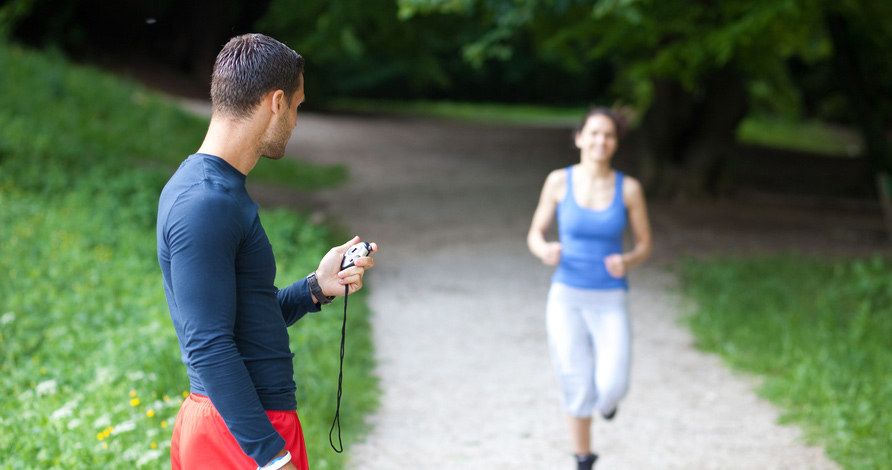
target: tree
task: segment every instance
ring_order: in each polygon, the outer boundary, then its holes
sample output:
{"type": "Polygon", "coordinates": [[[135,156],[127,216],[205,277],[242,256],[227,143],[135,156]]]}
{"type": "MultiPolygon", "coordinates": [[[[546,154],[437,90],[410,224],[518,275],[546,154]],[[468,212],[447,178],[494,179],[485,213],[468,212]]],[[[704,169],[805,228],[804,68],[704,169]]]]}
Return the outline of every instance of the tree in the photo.
{"type": "Polygon", "coordinates": [[[809,67],[832,61],[848,75],[843,79],[851,105],[869,107],[856,113],[876,167],[890,160],[884,150],[890,88],[882,81],[889,71],[890,2],[872,0],[833,2],[822,0],[741,0],[672,2],[648,0],[399,0],[403,16],[440,14],[452,15],[484,10],[492,20],[487,31],[463,49],[467,60],[477,63],[503,59],[512,55],[512,37],[523,32],[534,36],[543,55],[560,56],[566,67],[578,67],[590,60],[607,59],[615,67],[614,93],[644,111],[638,130],[639,169],[646,184],[655,192],[693,195],[720,190],[724,166],[733,156],[738,125],[746,114],[758,109],[799,113],[801,96],[788,67],[792,60],[809,67]]]}
{"type": "Polygon", "coordinates": [[[889,120],[892,115],[892,85],[888,79],[892,71],[892,3],[880,1],[847,1],[828,5],[824,14],[828,34],[834,49],[831,63],[837,72],[834,76],[836,85],[848,98],[850,112],[848,117],[860,127],[866,148],[866,156],[871,168],[876,172],[892,173],[892,145],[889,140],[889,120]]]}
{"type": "MultiPolygon", "coordinates": [[[[603,61],[591,61],[578,68],[554,66],[552,58],[539,55],[533,48],[536,42],[526,31],[518,31],[512,38],[512,54],[497,61],[465,60],[461,45],[474,43],[479,37],[486,35],[493,17],[488,11],[477,10],[454,14],[411,15],[400,12],[396,0],[273,0],[267,15],[257,23],[258,29],[283,40],[308,58],[308,80],[313,83],[313,102],[334,96],[412,99],[449,99],[508,102],[578,102],[578,96],[598,94],[610,76],[604,70],[603,61]]],[[[495,53],[491,47],[486,53],[495,53]]]]}
{"type": "Polygon", "coordinates": [[[395,97],[400,93],[421,94],[427,90],[450,87],[450,75],[445,72],[448,66],[448,60],[438,60],[451,45],[446,39],[450,26],[455,26],[453,21],[430,22],[423,27],[398,21],[396,5],[392,0],[275,0],[257,25],[259,29],[285,42],[307,57],[307,68],[309,101],[326,96],[355,96],[377,91],[379,97],[395,97]],[[381,89],[380,84],[387,84],[393,95],[387,96],[387,91],[381,89]]]}
{"type": "Polygon", "coordinates": [[[0,8],[0,37],[10,36],[33,45],[56,47],[77,58],[110,55],[127,58],[151,59],[167,64],[192,76],[206,86],[218,51],[232,35],[248,32],[257,18],[266,11],[269,0],[192,0],[188,2],[178,2],[171,0],[132,0],[125,2],[107,2],[99,0],[15,0],[0,8]]]}

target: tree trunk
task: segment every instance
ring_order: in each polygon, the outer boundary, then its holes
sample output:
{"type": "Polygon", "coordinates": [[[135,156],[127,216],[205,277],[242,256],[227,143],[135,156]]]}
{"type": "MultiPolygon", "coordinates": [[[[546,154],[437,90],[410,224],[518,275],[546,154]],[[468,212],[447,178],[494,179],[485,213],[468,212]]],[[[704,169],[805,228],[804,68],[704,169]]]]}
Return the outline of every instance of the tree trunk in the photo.
{"type": "Polygon", "coordinates": [[[859,40],[850,23],[845,17],[834,14],[827,14],[826,21],[829,34],[834,48],[833,63],[838,72],[835,76],[839,78],[839,85],[846,95],[851,106],[852,116],[859,127],[865,143],[865,156],[873,172],[892,172],[892,146],[886,134],[886,125],[883,113],[883,107],[876,102],[882,99],[882,88],[874,81],[889,79],[885,74],[868,74],[864,66],[863,54],[868,54],[877,49],[859,40]]]}
{"type": "Polygon", "coordinates": [[[692,197],[717,194],[727,189],[728,181],[725,171],[736,147],[736,130],[748,107],[747,95],[743,83],[730,67],[714,72],[705,82],[702,93],[695,95],[683,89],[679,83],[664,81],[654,81],[654,101],[646,113],[636,136],[641,143],[638,152],[638,170],[643,183],[649,192],[657,196],[692,197]]]}
{"type": "Polygon", "coordinates": [[[683,166],[683,171],[679,196],[695,197],[705,195],[717,195],[730,190],[729,164],[735,157],[737,148],[736,133],[740,123],[748,109],[748,96],[743,83],[732,69],[726,68],[718,71],[706,80],[704,96],[697,102],[695,115],[691,123],[686,146],[681,149],[681,159],[683,166]]]}
{"type": "Polygon", "coordinates": [[[638,151],[638,169],[642,182],[650,193],[660,196],[667,196],[676,192],[677,173],[680,156],[678,151],[680,142],[690,121],[694,106],[693,96],[685,91],[678,83],[656,79],[653,84],[654,90],[653,102],[645,114],[635,137],[640,144],[638,151]]]}

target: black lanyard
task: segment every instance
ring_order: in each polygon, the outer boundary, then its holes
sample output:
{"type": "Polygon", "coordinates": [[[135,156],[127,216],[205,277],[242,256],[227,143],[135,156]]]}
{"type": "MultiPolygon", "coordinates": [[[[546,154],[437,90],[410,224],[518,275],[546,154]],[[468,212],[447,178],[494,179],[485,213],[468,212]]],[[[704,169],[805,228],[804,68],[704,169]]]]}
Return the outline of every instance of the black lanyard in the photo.
{"type": "Polygon", "coordinates": [[[336,411],[329,436],[331,446],[335,452],[340,453],[344,450],[341,438],[340,413],[340,405],[342,393],[343,365],[345,350],[346,323],[347,315],[347,302],[349,290],[349,286],[345,286],[344,307],[341,335],[340,354],[340,361],[338,379],[337,402],[336,411]],[[340,449],[335,446],[332,435],[334,431],[335,425],[337,425],[338,433],[338,438],[340,449]]]}

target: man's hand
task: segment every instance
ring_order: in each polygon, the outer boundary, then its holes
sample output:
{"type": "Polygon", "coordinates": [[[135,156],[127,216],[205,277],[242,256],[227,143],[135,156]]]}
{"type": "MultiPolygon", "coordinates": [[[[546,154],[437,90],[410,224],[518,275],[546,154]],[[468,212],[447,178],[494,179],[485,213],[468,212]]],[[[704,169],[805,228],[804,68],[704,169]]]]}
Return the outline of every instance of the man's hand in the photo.
{"type": "MultiPolygon", "coordinates": [[[[375,262],[371,256],[357,258],[352,266],[342,271],[340,269],[341,263],[347,250],[352,246],[360,242],[360,237],[356,236],[345,244],[331,249],[322,259],[316,271],[316,276],[323,293],[328,296],[343,296],[345,292],[344,287],[349,286],[349,293],[354,293],[362,287],[362,279],[366,270],[374,266],[375,262]]],[[[376,243],[371,243],[372,253],[377,252],[378,248],[376,243]]]]}
{"type": "MultiPolygon", "coordinates": [[[[280,466],[281,470],[297,470],[297,468],[293,461],[289,461],[281,467],[280,466]]],[[[273,460],[277,459],[286,455],[287,451],[288,450],[284,449],[279,452],[273,460]]],[[[266,466],[268,466],[273,462],[271,461],[264,466],[259,468],[262,470],[266,466]]],[[[292,453],[292,458],[294,457],[292,453]]]]}

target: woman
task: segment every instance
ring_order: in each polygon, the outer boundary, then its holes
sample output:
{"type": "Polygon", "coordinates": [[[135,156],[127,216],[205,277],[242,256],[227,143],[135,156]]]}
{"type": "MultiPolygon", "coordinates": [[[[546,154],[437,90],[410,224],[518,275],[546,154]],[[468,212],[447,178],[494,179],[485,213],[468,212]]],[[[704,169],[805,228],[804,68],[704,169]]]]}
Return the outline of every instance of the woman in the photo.
{"type": "Polygon", "coordinates": [[[606,108],[593,108],[575,134],[575,144],[580,150],[580,164],[552,171],[546,179],[530,228],[527,241],[530,251],[548,265],[557,266],[547,300],[547,325],[549,345],[562,395],[562,403],[568,417],[572,445],[580,470],[590,470],[598,456],[591,452],[590,435],[592,416],[596,410],[606,419],[612,419],[628,388],[631,357],[631,328],[627,304],[627,271],[643,262],[651,254],[651,235],[643,189],[638,181],[613,169],[611,161],[617,149],[621,126],[615,115],[606,108]],[[627,225],[631,226],[635,244],[630,251],[623,252],[622,236],[627,225]],[[544,235],[556,215],[560,242],[548,242],[544,235]]]}

